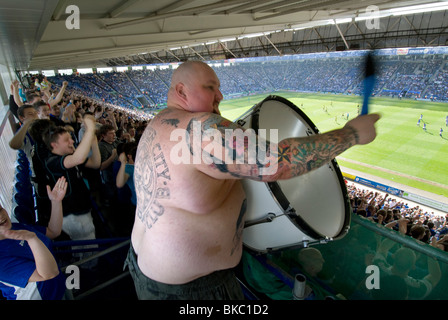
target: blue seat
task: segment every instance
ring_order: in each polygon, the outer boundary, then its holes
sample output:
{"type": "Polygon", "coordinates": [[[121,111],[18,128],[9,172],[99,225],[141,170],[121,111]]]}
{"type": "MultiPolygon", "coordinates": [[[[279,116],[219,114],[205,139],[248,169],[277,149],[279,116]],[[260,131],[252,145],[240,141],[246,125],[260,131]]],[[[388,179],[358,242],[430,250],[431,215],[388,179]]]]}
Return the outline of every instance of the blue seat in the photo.
{"type": "Polygon", "coordinates": [[[20,158],[26,158],[26,154],[24,150],[20,149],[17,151],[17,157],[20,158]]]}
{"type": "Polygon", "coordinates": [[[33,191],[32,187],[31,182],[27,181],[16,181],[14,185],[14,192],[17,193],[22,193],[28,195],[33,195],[33,191]]]}
{"type": "Polygon", "coordinates": [[[24,168],[29,168],[30,166],[30,164],[28,158],[25,156],[21,157],[18,157],[16,161],[17,162],[17,166],[20,166],[24,168]]]}
{"type": "Polygon", "coordinates": [[[24,206],[30,209],[30,210],[34,210],[35,205],[34,200],[34,198],[29,194],[20,193],[16,193],[13,195],[13,199],[16,204],[20,206],[24,206]]]}
{"type": "Polygon", "coordinates": [[[18,222],[30,225],[34,225],[36,222],[36,216],[35,211],[25,206],[21,205],[17,205],[13,210],[13,214],[15,218],[16,218],[18,222]]]}
{"type": "Polygon", "coordinates": [[[26,171],[17,171],[15,174],[15,179],[16,182],[20,182],[24,184],[31,184],[31,178],[29,172],[29,171],[24,170],[26,171]]]}
{"type": "Polygon", "coordinates": [[[30,172],[30,168],[27,166],[22,165],[18,164],[17,165],[15,170],[16,174],[17,172],[21,172],[25,173],[30,172]]]}

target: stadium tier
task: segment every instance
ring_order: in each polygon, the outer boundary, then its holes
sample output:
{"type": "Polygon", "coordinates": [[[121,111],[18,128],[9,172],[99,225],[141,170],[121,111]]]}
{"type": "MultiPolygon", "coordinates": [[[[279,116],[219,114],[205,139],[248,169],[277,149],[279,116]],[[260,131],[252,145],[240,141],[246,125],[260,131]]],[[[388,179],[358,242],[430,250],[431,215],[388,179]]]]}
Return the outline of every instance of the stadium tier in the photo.
{"type": "MultiPolygon", "coordinates": [[[[236,59],[210,62],[221,81],[221,91],[226,98],[284,90],[303,92],[317,92],[360,95],[363,87],[361,67],[364,57],[361,51],[323,54],[308,54],[283,57],[236,59]]],[[[405,51],[393,50],[379,50],[377,54],[378,64],[378,76],[373,95],[417,99],[425,99],[433,101],[448,101],[448,92],[444,89],[448,79],[447,52],[438,50],[434,53],[418,49],[405,51]]],[[[154,108],[164,106],[173,68],[148,69],[144,67],[143,70],[116,71],[100,73],[61,75],[47,78],[58,87],[64,80],[70,83],[70,89],[89,97],[127,108],[154,108]],[[144,99],[137,99],[143,95],[144,99]]]]}

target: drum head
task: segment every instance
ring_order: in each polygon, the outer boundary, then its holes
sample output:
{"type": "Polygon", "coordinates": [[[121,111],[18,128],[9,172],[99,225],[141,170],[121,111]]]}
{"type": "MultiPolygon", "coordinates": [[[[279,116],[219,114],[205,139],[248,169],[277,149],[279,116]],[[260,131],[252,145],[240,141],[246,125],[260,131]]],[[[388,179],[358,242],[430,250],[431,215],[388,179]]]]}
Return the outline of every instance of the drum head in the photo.
{"type": "MultiPolygon", "coordinates": [[[[298,216],[288,215],[289,219],[306,234],[314,239],[329,238],[338,239],[346,234],[350,220],[350,204],[345,183],[337,163],[333,160],[332,162],[306,174],[287,180],[280,180],[268,185],[277,201],[285,211],[292,208],[298,216]]],[[[251,127],[256,131],[265,128],[268,140],[270,129],[278,129],[278,142],[285,138],[296,137],[303,137],[319,133],[312,121],[296,106],[284,98],[276,96],[269,96],[255,107],[251,120],[251,127]]]]}

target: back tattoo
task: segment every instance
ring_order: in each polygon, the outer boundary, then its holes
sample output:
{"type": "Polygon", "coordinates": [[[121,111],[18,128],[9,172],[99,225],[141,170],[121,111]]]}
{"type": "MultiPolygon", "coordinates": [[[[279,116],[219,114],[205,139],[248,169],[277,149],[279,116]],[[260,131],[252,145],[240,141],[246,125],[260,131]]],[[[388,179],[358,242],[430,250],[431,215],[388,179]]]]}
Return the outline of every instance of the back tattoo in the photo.
{"type": "Polygon", "coordinates": [[[168,165],[159,143],[154,143],[156,132],[153,128],[148,127],[140,140],[136,157],[134,177],[135,181],[135,186],[138,204],[137,209],[137,216],[146,226],[149,229],[156,223],[159,217],[163,215],[165,208],[160,204],[159,199],[170,199],[170,190],[168,186],[168,181],[171,180],[168,165]]]}

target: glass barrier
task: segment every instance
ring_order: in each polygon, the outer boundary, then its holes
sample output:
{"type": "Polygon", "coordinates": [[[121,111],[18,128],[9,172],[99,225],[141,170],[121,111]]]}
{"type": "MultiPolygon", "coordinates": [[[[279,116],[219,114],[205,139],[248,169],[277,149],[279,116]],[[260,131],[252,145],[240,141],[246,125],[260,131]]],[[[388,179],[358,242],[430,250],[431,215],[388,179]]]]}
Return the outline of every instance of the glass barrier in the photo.
{"type": "Polygon", "coordinates": [[[291,300],[298,297],[292,294],[296,275],[300,274],[305,276],[308,291],[304,299],[391,300],[421,300],[448,299],[448,256],[444,251],[393,230],[361,217],[353,215],[350,230],[344,238],[324,244],[320,244],[306,248],[294,248],[271,252],[267,254],[259,254],[245,250],[243,257],[243,270],[246,282],[257,292],[273,300],[291,300]]]}

